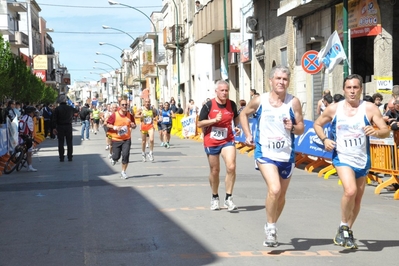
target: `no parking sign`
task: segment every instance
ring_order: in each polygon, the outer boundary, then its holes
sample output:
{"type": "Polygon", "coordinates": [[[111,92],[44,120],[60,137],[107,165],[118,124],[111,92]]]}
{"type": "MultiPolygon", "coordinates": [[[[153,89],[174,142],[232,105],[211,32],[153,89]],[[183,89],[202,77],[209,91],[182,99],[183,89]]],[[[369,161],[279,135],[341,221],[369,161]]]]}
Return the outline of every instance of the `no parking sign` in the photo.
{"type": "Polygon", "coordinates": [[[323,65],[321,64],[320,63],[317,57],[318,56],[318,52],[314,50],[310,50],[306,52],[305,52],[301,60],[301,65],[304,71],[310,74],[315,74],[319,72],[322,69],[323,65]]]}

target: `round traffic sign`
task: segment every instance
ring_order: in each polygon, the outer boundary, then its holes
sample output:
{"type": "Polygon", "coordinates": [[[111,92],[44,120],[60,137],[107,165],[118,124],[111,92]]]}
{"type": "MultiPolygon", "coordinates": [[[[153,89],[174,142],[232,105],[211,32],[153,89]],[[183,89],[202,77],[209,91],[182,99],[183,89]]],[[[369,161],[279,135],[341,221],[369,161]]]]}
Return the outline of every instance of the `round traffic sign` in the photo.
{"type": "Polygon", "coordinates": [[[318,52],[314,50],[310,50],[306,52],[305,52],[301,60],[301,65],[304,71],[310,74],[315,74],[319,72],[322,69],[323,65],[321,64],[320,63],[317,57],[318,56],[318,52]]]}

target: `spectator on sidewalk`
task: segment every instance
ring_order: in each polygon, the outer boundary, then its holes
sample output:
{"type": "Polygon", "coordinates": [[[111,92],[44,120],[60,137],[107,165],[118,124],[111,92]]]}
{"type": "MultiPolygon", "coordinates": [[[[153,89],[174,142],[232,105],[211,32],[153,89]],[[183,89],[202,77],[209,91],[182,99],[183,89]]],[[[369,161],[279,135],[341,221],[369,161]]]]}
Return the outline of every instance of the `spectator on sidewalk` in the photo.
{"type": "Polygon", "coordinates": [[[81,139],[83,142],[84,138],[86,140],[91,140],[89,139],[90,123],[91,111],[88,103],[84,103],[86,104],[81,108],[80,115],[80,117],[82,125],[81,132],[81,139]],[[85,133],[86,131],[86,135],[85,133]]]}
{"type": "Polygon", "coordinates": [[[44,105],[42,112],[42,114],[44,122],[44,135],[46,138],[50,138],[51,122],[52,114],[52,110],[51,105],[44,105]]]}
{"type": "Polygon", "coordinates": [[[34,130],[34,122],[33,118],[35,114],[36,110],[36,108],[32,106],[28,106],[25,110],[25,115],[21,116],[21,121],[19,123],[19,144],[26,140],[28,152],[27,150],[27,155],[28,171],[32,172],[36,172],[38,170],[32,167],[32,153],[33,139],[32,141],[34,130]]]}

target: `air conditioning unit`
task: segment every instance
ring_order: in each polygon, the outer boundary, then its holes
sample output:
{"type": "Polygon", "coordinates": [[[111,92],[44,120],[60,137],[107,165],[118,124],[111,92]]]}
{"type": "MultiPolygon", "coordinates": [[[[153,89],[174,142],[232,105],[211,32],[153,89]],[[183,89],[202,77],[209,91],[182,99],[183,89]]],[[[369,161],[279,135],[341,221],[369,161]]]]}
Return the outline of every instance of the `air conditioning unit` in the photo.
{"type": "Polygon", "coordinates": [[[246,18],[246,29],[247,33],[257,33],[256,27],[257,25],[257,19],[254,17],[252,16],[250,16],[246,18]]]}

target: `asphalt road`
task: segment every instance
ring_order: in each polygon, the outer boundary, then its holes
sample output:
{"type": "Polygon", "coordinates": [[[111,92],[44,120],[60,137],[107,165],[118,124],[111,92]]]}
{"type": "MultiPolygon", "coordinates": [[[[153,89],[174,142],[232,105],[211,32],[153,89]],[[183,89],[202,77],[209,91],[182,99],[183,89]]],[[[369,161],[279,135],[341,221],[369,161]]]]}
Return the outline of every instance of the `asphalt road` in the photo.
{"type": "MultiPolygon", "coordinates": [[[[392,199],[392,192],[374,196],[374,187],[367,185],[361,211],[353,229],[359,245],[359,250],[347,250],[333,245],[332,240],[340,221],[340,201],[342,190],[334,176],[327,180],[317,177],[316,173],[308,173],[300,169],[296,169],[289,188],[285,209],[277,224],[280,246],[273,248],[263,247],[265,215],[264,203],[266,187],[260,173],[255,170],[253,159],[244,154],[237,154],[237,179],[233,195],[238,211],[229,213],[225,208],[219,211],[209,211],[211,193],[208,181],[208,163],[201,143],[172,137],[170,150],[162,147],[157,136],[154,154],[155,162],[141,162],[139,131],[134,130],[127,181],[120,178],[120,163],[112,167],[107,158],[104,133],[91,134],[90,141],[80,141],[80,125],[74,125],[74,162],[59,162],[57,152],[57,142],[53,140],[43,142],[33,160],[33,166],[39,170],[34,173],[25,171],[0,176],[0,265],[107,265],[298,265],[397,265],[399,250],[399,202],[392,199]]],[[[224,182],[221,182],[219,194],[224,195],[224,182]]],[[[221,181],[224,179],[224,166],[221,166],[221,181]]]]}

